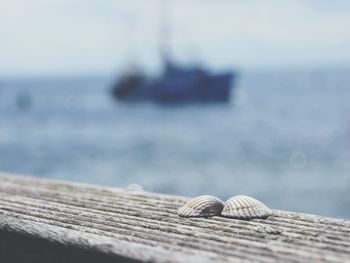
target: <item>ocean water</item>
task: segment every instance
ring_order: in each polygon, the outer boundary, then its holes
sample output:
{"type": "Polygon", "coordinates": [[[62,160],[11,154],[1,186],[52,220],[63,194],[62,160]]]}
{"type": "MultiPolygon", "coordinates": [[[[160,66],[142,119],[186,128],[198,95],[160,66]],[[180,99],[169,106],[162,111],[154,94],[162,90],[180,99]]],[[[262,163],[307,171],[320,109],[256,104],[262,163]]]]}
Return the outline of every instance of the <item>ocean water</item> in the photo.
{"type": "Polygon", "coordinates": [[[233,93],[230,104],[164,106],[147,103],[137,104],[120,103],[112,98],[109,93],[113,78],[25,79],[9,79],[0,81],[0,170],[15,173],[119,187],[125,187],[131,184],[138,184],[148,191],[191,196],[203,194],[212,194],[224,199],[237,194],[247,194],[259,199],[272,208],[317,214],[327,216],[350,218],[350,71],[270,72],[242,72],[233,93]]]}

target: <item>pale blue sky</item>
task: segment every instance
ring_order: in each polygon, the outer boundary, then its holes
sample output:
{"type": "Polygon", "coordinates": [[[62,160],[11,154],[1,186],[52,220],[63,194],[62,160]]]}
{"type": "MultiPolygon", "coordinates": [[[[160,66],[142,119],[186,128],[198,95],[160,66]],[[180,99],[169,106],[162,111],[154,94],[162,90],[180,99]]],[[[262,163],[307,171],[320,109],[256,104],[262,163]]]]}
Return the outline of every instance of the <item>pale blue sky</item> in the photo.
{"type": "MultiPolygon", "coordinates": [[[[247,69],[285,68],[292,67],[315,68],[333,66],[350,66],[350,1],[282,0],[183,0],[173,1],[169,0],[168,15],[172,25],[171,43],[173,52],[180,61],[201,61],[215,68],[236,67],[247,69]]],[[[10,0],[0,0],[0,75],[43,75],[108,74],[118,70],[131,63],[138,63],[152,69],[158,64],[160,9],[160,0],[10,0]]]]}

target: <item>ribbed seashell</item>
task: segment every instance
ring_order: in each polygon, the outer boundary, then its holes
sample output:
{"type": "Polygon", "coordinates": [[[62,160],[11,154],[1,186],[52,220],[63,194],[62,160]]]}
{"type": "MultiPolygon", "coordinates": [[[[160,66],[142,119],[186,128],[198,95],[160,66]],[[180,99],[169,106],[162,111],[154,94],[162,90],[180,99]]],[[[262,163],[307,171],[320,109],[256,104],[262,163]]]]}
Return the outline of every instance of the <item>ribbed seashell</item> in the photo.
{"type": "Polygon", "coordinates": [[[223,209],[221,213],[222,216],[240,219],[266,218],[273,213],[268,207],[261,202],[251,197],[243,195],[239,195],[231,198],[226,201],[223,209]]]}
{"type": "Polygon", "coordinates": [[[213,196],[207,195],[203,195],[198,197],[194,198],[189,201],[182,207],[178,209],[178,215],[184,217],[206,217],[220,215],[221,212],[224,206],[224,203],[219,199],[213,196]]]}

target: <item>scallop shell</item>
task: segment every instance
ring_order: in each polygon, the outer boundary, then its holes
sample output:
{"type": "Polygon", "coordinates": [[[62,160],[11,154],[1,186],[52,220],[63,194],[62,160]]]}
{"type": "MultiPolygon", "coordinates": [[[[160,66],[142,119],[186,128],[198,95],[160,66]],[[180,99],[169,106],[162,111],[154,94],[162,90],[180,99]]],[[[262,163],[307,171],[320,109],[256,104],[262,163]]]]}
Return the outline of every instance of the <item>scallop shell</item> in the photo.
{"type": "Polygon", "coordinates": [[[221,213],[222,216],[241,219],[266,218],[273,212],[265,205],[261,202],[251,197],[242,195],[238,195],[231,198],[227,200],[223,209],[221,213]]]}
{"type": "Polygon", "coordinates": [[[204,195],[194,198],[189,201],[182,207],[178,209],[178,215],[184,217],[207,217],[211,216],[220,215],[221,212],[224,206],[224,203],[219,199],[213,196],[207,195],[204,195]]]}

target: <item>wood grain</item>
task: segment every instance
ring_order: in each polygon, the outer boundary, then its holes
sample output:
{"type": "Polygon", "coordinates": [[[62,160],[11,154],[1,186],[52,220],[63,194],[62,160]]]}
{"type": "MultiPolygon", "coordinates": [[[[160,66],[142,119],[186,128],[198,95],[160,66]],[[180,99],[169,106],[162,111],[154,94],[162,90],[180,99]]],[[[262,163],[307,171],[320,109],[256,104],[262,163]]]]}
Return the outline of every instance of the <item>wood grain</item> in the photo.
{"type": "Polygon", "coordinates": [[[327,262],[350,262],[350,221],[275,210],[272,216],[267,219],[256,219],[248,221],[220,217],[202,218],[182,218],[177,215],[177,209],[185,203],[188,198],[139,191],[46,180],[0,173],[0,262],[214,262],[327,262]]]}

